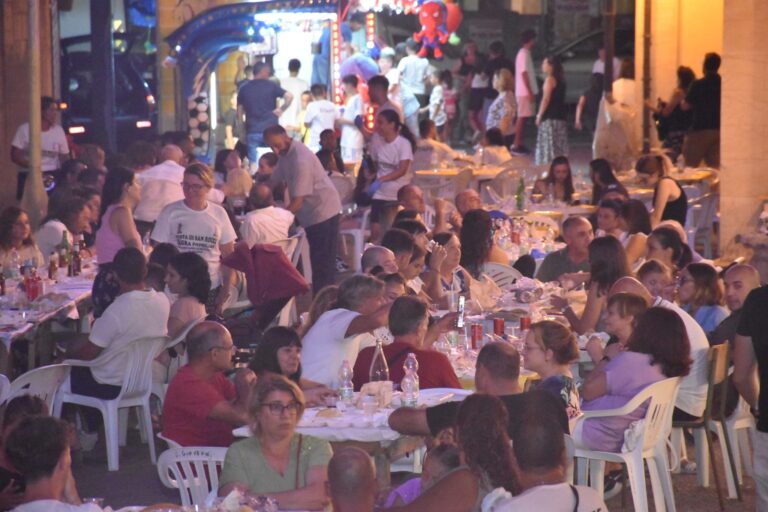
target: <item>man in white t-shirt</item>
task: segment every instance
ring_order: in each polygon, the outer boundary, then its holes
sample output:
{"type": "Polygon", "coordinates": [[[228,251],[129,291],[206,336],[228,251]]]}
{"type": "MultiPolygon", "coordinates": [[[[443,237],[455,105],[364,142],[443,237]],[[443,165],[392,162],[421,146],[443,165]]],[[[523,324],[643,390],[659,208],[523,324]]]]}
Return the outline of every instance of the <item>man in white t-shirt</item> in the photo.
{"type": "Polygon", "coordinates": [[[294,220],[294,214],[287,210],[275,207],[271,187],[262,183],[254,186],[250,193],[249,200],[254,210],[248,213],[240,228],[241,238],[251,247],[256,244],[268,244],[288,238],[290,229],[294,220]]]}
{"type": "Polygon", "coordinates": [[[526,30],[521,35],[521,47],[517,54],[515,62],[515,92],[517,104],[517,117],[515,127],[515,137],[512,149],[512,155],[524,155],[530,152],[523,145],[523,139],[525,119],[535,115],[536,105],[536,96],[539,91],[531,51],[535,43],[536,33],[532,30],[526,30]]]}
{"type": "MultiPolygon", "coordinates": [[[[309,89],[309,84],[304,80],[298,77],[301,66],[301,62],[297,59],[291,59],[288,64],[289,76],[280,79],[280,86],[285,90],[291,93],[294,98],[300,98],[302,94],[309,89]]],[[[300,140],[302,131],[299,122],[300,101],[292,101],[288,106],[279,119],[279,124],[285,127],[291,136],[300,140]]]]}
{"type": "Polygon", "coordinates": [[[482,503],[482,511],[507,512],[538,512],[543,510],[585,512],[607,512],[607,507],[600,495],[594,489],[584,486],[574,486],[566,481],[566,454],[563,431],[556,417],[543,407],[539,408],[535,402],[531,402],[511,435],[512,447],[512,473],[520,491],[514,497],[503,489],[497,489],[486,496],[482,503]]]}
{"type": "MultiPolygon", "coordinates": [[[[65,133],[62,127],[57,124],[58,106],[54,99],[44,95],[41,99],[41,150],[42,154],[41,167],[43,174],[43,182],[46,189],[49,193],[55,184],[56,173],[60,168],[63,161],[68,157],[70,152],[65,133]]],[[[18,127],[11,144],[11,159],[18,167],[16,200],[21,200],[23,193],[29,166],[29,146],[30,142],[29,123],[24,123],[18,127]]]]}
{"type": "MultiPolygon", "coordinates": [[[[166,336],[170,305],[165,294],[147,288],[145,281],[147,273],[147,262],[142,252],[135,248],[123,248],[115,255],[113,266],[120,288],[121,293],[94,323],[87,341],[72,346],[65,355],[66,359],[92,360],[104,353],[114,353],[124,350],[130,343],[144,338],[166,336]]],[[[126,369],[122,361],[113,358],[103,365],[90,367],[72,367],[70,378],[72,392],[83,395],[107,399],[115,398],[119,393],[126,369]]]]}
{"type": "Polygon", "coordinates": [[[419,44],[410,37],[406,42],[405,46],[407,55],[401,59],[397,66],[400,76],[400,86],[404,88],[408,88],[418,99],[421,106],[426,106],[426,83],[429,71],[429,63],[428,59],[417,55],[419,48],[419,44]]]}
{"type": "MultiPolygon", "coordinates": [[[[39,415],[32,415],[22,419],[16,428],[12,429],[5,443],[7,459],[14,469],[23,475],[25,487],[23,491],[25,502],[12,509],[19,512],[102,512],[98,505],[91,503],[74,505],[80,502],[71,469],[71,458],[69,442],[69,430],[67,424],[60,419],[39,415]]],[[[10,482],[15,487],[19,483],[10,482]]]]}
{"type": "Polygon", "coordinates": [[[182,184],[184,199],[170,204],[163,209],[158,218],[152,231],[151,238],[154,243],[169,243],[175,246],[182,252],[195,252],[206,260],[212,284],[212,293],[217,294],[212,304],[207,304],[208,308],[220,313],[234,290],[237,275],[226,266],[222,267],[219,261],[234,250],[236,233],[224,208],[208,200],[208,193],[213,187],[214,180],[211,170],[203,164],[193,164],[185,169],[182,184]]]}
{"type": "Polygon", "coordinates": [[[180,200],[184,198],[181,184],[183,180],[185,156],[182,150],[177,145],[167,144],[161,149],[158,164],[137,175],[138,180],[141,184],[141,198],[134,212],[134,217],[142,235],[149,230],[161,212],[167,205],[180,200]]]}
{"type": "Polygon", "coordinates": [[[339,285],[337,307],[320,316],[304,337],[301,357],[302,375],[309,380],[333,387],[337,387],[338,371],[344,360],[349,361],[350,367],[354,366],[359,351],[376,342],[371,332],[387,324],[390,305],[384,298],[384,283],[378,279],[367,275],[354,275],[339,285]]]}
{"type": "MultiPolygon", "coordinates": [[[[605,47],[600,47],[598,51],[598,59],[595,60],[592,70],[592,74],[597,73],[605,75],[605,47]]],[[[620,59],[614,56],[612,62],[612,68],[613,80],[618,80],[620,72],[621,63],[620,59]]]]}
{"type": "Polygon", "coordinates": [[[304,117],[304,125],[309,131],[309,137],[307,145],[312,152],[316,152],[320,150],[320,134],[327,129],[334,129],[335,121],[339,118],[339,114],[335,104],[327,99],[327,86],[320,84],[314,84],[311,88],[311,93],[313,97],[313,101],[308,104],[304,117]]]}

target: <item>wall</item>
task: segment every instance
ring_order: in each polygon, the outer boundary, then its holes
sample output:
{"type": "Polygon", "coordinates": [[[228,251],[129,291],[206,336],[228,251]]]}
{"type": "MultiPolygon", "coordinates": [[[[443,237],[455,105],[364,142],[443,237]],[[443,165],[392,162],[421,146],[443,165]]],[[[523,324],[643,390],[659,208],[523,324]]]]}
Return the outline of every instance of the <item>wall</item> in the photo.
{"type": "MultiPolygon", "coordinates": [[[[27,0],[3,0],[0,4],[0,77],[0,122],[0,183],[4,184],[0,189],[0,208],[15,203],[16,179],[16,166],[10,160],[10,146],[17,127],[28,120],[29,89],[27,55],[28,24],[27,15],[27,0]]],[[[52,42],[52,13],[54,0],[40,0],[41,68],[41,95],[51,95],[53,91],[52,42]]]]}

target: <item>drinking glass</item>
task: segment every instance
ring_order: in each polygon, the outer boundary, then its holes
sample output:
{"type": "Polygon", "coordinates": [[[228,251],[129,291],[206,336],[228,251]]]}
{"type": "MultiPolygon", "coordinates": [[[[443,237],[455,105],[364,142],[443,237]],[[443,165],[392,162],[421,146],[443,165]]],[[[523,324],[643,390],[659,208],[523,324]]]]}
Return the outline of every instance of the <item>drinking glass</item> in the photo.
{"type": "Polygon", "coordinates": [[[375,413],[377,409],[378,405],[378,400],[376,396],[372,395],[365,395],[362,401],[363,409],[365,416],[371,418],[375,413]]]}

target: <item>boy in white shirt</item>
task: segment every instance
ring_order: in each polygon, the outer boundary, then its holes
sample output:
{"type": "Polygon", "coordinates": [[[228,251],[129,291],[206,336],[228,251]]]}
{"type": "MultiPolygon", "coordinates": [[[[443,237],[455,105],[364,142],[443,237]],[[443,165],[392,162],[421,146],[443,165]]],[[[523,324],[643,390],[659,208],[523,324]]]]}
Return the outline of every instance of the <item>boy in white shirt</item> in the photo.
{"type": "Polygon", "coordinates": [[[334,129],[335,122],[339,118],[339,114],[335,104],[327,99],[327,89],[325,85],[319,84],[314,84],[311,88],[311,92],[313,100],[307,107],[304,119],[304,125],[309,131],[309,139],[307,145],[312,152],[316,152],[320,150],[320,134],[327,129],[334,129]]]}

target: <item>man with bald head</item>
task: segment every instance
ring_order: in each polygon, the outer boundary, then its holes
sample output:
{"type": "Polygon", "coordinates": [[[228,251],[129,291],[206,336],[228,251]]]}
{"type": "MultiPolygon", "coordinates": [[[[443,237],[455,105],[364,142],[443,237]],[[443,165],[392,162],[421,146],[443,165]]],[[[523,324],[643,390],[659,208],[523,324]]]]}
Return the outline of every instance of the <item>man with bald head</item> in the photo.
{"type": "Polygon", "coordinates": [[[710,344],[715,345],[734,341],[736,332],[742,314],[743,303],[750,292],[760,286],[760,276],[755,267],[747,264],[738,264],[727,269],[724,276],[725,296],[726,304],[731,312],[710,334],[710,344]]]}
{"type": "Polygon", "coordinates": [[[335,512],[373,512],[378,488],[374,466],[370,456],[360,448],[348,446],[336,450],[328,465],[328,471],[327,492],[330,498],[335,512]]]}
{"type": "Polygon", "coordinates": [[[249,212],[240,227],[241,238],[251,247],[256,244],[266,244],[289,238],[289,231],[294,221],[294,214],[288,210],[274,206],[272,189],[266,183],[260,183],[252,187],[249,198],[253,210],[249,212]]]}
{"type": "Polygon", "coordinates": [[[234,385],[223,373],[232,369],[235,349],[230,332],[218,322],[202,321],[190,330],[186,338],[189,363],[180,369],[169,385],[163,405],[163,436],[185,446],[228,446],[233,442],[232,429],[248,422],[246,403],[257,377],[251,370],[244,368],[237,370],[234,385]]]}
{"type": "MultiPolygon", "coordinates": [[[[453,231],[457,233],[461,230],[464,215],[469,211],[475,209],[482,209],[482,202],[480,196],[476,190],[470,188],[462,191],[457,194],[454,199],[456,210],[451,213],[447,222],[453,227],[453,231]]],[[[436,233],[441,231],[436,228],[435,231],[436,233]]],[[[438,205],[436,203],[436,211],[438,205]]]]}
{"type": "Polygon", "coordinates": [[[363,253],[361,260],[361,269],[363,274],[369,274],[374,275],[381,272],[392,273],[397,273],[399,270],[395,254],[388,248],[374,245],[367,248],[363,253]]]}
{"type": "Polygon", "coordinates": [[[425,211],[425,203],[422,189],[418,185],[412,184],[407,184],[400,188],[397,193],[397,198],[399,205],[402,209],[415,211],[423,216],[425,211]]]}
{"type": "Polygon", "coordinates": [[[643,297],[650,307],[661,307],[674,311],[683,321],[690,344],[690,351],[693,362],[689,374],[682,378],[673,416],[673,420],[686,420],[699,417],[703,414],[706,400],[708,379],[707,372],[707,353],[710,346],[705,333],[695,319],[677,305],[660,297],[652,297],[646,288],[634,277],[622,277],[614,283],[609,292],[609,296],[622,292],[633,294],[643,297]]]}
{"type": "Polygon", "coordinates": [[[547,255],[537,273],[536,278],[544,282],[559,280],[565,274],[581,272],[589,272],[588,247],[594,237],[592,227],[586,218],[579,216],[573,216],[566,219],[562,226],[562,235],[567,247],[547,255]]]}

